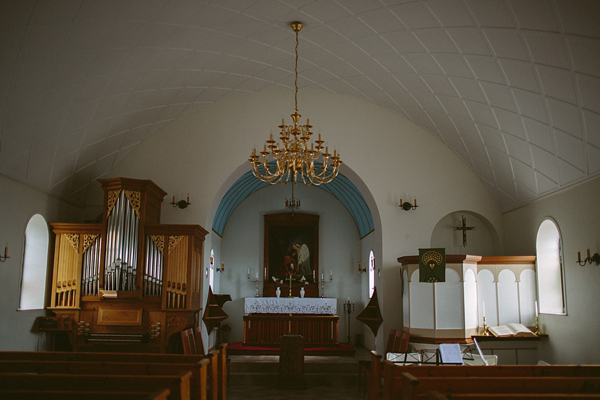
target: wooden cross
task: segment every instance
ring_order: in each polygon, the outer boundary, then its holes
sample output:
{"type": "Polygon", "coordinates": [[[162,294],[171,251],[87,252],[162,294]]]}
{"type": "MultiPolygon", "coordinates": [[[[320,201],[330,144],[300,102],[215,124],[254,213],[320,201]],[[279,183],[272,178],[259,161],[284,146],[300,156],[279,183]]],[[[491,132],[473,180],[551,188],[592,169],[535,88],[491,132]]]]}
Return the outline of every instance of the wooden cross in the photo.
{"type": "Polygon", "coordinates": [[[463,247],[466,247],[467,245],[467,236],[466,234],[468,230],[473,230],[476,228],[474,227],[467,227],[466,224],[466,219],[463,215],[462,218],[462,226],[460,227],[455,227],[454,230],[460,230],[462,231],[463,239],[463,247]]]}

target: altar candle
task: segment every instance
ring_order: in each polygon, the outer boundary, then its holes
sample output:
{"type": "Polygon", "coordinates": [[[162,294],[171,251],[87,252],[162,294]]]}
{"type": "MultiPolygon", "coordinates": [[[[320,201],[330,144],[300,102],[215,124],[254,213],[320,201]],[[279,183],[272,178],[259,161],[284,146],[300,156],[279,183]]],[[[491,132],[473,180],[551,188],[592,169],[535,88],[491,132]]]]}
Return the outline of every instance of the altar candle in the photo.
{"type": "Polygon", "coordinates": [[[324,275],[322,272],[321,277],[321,281],[324,281],[324,275]]]}
{"type": "Polygon", "coordinates": [[[400,200],[400,208],[402,206],[403,202],[402,201],[402,197],[400,200]]]}
{"type": "Polygon", "coordinates": [[[417,200],[415,197],[414,201],[414,205],[416,208],[417,204],[417,200]]]}
{"type": "Polygon", "coordinates": [[[255,275],[255,279],[259,280],[258,279],[258,270],[255,275]]]}
{"type": "Polygon", "coordinates": [[[248,267],[247,274],[249,278],[250,275],[250,271],[248,267]]]}
{"type": "Polygon", "coordinates": [[[330,271],[330,280],[331,280],[333,276],[333,272],[331,269],[330,271]]]}
{"type": "Polygon", "coordinates": [[[484,318],[486,317],[485,312],[485,304],[486,303],[482,302],[482,313],[484,318]]]}
{"type": "Polygon", "coordinates": [[[535,301],[535,315],[537,319],[538,316],[538,303],[539,302],[535,301]]]}

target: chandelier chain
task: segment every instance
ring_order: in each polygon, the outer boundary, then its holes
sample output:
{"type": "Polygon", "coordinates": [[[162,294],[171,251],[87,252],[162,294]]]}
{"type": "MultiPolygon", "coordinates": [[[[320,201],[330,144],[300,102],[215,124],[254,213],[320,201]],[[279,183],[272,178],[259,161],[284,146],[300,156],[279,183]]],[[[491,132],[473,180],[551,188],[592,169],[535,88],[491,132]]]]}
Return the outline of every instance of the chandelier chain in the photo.
{"type": "Polygon", "coordinates": [[[298,36],[299,32],[296,28],[295,31],[295,41],[296,39],[295,48],[295,92],[294,109],[297,113],[298,107],[298,56],[298,42],[299,44],[298,36]]]}
{"type": "Polygon", "coordinates": [[[304,125],[298,122],[301,116],[298,112],[298,56],[299,39],[298,34],[302,27],[302,22],[293,22],[291,27],[295,33],[295,74],[294,111],[291,115],[292,119],[292,125],[285,124],[284,118],[279,126],[281,144],[275,140],[271,134],[262,151],[258,153],[255,148],[249,158],[254,176],[260,180],[272,184],[280,183],[285,184],[291,180],[296,185],[300,179],[305,185],[319,185],[329,183],[338,175],[342,159],[335,149],[331,155],[319,132],[318,139],[308,146],[312,133],[309,118],[304,125]]]}

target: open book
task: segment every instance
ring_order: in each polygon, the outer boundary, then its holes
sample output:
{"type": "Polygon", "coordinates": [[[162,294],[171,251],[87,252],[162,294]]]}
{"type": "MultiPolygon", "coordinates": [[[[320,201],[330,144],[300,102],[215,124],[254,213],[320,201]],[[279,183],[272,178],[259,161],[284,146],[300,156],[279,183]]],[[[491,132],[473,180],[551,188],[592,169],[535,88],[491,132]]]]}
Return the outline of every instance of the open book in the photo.
{"type": "Polygon", "coordinates": [[[510,323],[510,324],[492,327],[487,328],[494,336],[499,337],[519,337],[536,336],[532,331],[522,324],[516,323],[510,323]]]}

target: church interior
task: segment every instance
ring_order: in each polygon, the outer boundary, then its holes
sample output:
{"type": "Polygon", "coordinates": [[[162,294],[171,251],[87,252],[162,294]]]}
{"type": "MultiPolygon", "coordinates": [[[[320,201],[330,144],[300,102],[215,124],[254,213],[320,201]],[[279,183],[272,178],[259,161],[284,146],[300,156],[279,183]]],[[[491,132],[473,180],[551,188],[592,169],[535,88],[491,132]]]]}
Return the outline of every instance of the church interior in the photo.
{"type": "Polygon", "coordinates": [[[308,326],[304,341],[385,354],[390,330],[409,332],[412,348],[443,343],[470,343],[492,327],[518,323],[537,333],[536,339],[508,345],[483,337],[483,353],[496,356],[498,364],[599,364],[600,255],[600,3],[592,0],[155,0],[151,1],[25,0],[0,3],[0,316],[0,351],[99,351],[106,341],[135,340],[131,348],[160,353],[181,351],[179,331],[195,327],[205,352],[228,342],[231,355],[236,345],[280,345],[280,335],[297,333],[282,327],[308,326]],[[301,172],[288,172],[297,162],[283,162],[298,140],[317,151],[304,149],[305,164],[301,172]],[[42,321],[67,324],[44,330],[42,321]],[[292,311],[299,304],[313,312],[292,311]]]}

